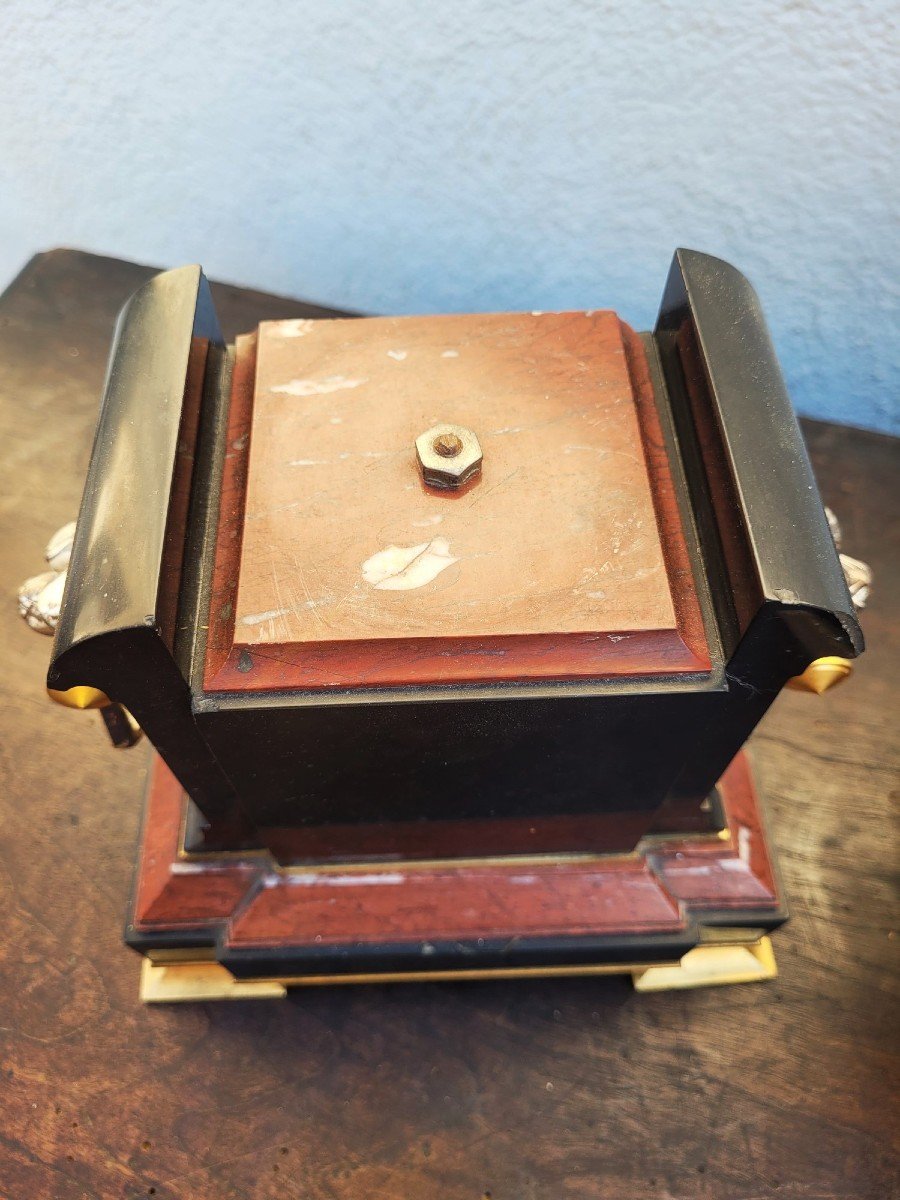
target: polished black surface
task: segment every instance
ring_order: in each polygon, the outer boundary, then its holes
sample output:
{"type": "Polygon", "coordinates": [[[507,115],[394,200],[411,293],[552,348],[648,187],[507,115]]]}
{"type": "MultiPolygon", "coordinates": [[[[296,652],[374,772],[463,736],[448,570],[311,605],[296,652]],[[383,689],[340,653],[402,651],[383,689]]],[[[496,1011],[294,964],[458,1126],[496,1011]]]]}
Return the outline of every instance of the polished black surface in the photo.
{"type": "Polygon", "coordinates": [[[710,677],[639,677],[588,681],[306,693],[206,694],[202,677],[230,369],[204,277],[196,266],[160,275],[141,287],[123,311],[114,345],[49,680],[56,689],[91,683],[129,707],[203,813],[212,843],[266,838],[266,826],[644,812],[648,820],[669,795],[698,800],[707,795],[787,680],[823,654],[856,655],[862,637],[756,295],[735,268],[708,256],[680,250],[674,260],[656,332],[645,337],[679,505],[687,529],[713,663],[710,677]],[[195,463],[189,508],[175,521],[171,494],[191,381],[188,370],[205,363],[199,417],[192,426],[195,463]],[[177,583],[177,634],[164,628],[165,587],[177,583]],[[698,380],[685,380],[685,336],[698,360],[698,380]]]}
{"type": "Polygon", "coordinates": [[[685,429],[685,412],[678,413],[678,398],[682,396],[675,338],[689,326],[702,358],[708,403],[719,441],[717,449],[734,486],[735,512],[728,514],[743,530],[764,601],[789,609],[815,612],[819,619],[810,621],[810,655],[843,654],[852,657],[864,650],[863,637],[837,555],[803,438],[783,378],[758,297],[748,280],[730,264],[709,255],[682,249],[675,254],[654,335],[660,347],[679,430],[685,429]],[[839,626],[829,635],[823,629],[832,622],[839,626]]]}

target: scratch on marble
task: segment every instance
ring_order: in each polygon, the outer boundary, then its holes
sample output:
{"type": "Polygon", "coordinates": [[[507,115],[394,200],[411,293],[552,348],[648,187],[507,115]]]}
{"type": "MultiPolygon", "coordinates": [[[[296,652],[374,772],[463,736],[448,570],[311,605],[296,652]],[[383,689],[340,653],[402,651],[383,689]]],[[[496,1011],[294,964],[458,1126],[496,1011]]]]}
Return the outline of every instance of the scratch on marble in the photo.
{"type": "Polygon", "coordinates": [[[289,319],[273,322],[274,330],[277,336],[285,338],[295,338],[305,336],[314,329],[314,320],[298,318],[299,319],[289,319]]]}
{"type": "Polygon", "coordinates": [[[281,608],[266,611],[261,613],[249,614],[241,618],[241,624],[247,626],[255,626],[286,615],[290,610],[287,608],[281,608]]]}
{"type": "Polygon", "coordinates": [[[751,843],[752,839],[751,831],[746,827],[742,825],[738,827],[737,836],[737,843],[738,855],[742,862],[746,863],[750,862],[751,843]]]}
{"type": "Polygon", "coordinates": [[[409,590],[422,587],[431,582],[447,567],[459,560],[450,554],[449,542],[445,538],[435,537],[431,541],[411,547],[400,547],[392,545],[368,558],[362,565],[363,578],[377,590],[409,590]]]}
{"type": "Polygon", "coordinates": [[[340,375],[335,375],[319,379],[295,379],[281,385],[274,386],[269,389],[272,393],[284,394],[301,397],[328,394],[339,391],[353,389],[368,382],[367,378],[350,378],[340,375]]]}

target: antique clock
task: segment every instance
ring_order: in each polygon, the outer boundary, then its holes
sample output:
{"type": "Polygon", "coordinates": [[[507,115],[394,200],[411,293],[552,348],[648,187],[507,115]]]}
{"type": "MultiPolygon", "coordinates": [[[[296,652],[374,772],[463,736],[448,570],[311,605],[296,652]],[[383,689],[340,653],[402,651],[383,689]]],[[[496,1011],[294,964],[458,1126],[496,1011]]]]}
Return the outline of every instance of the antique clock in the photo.
{"type": "Polygon", "coordinates": [[[768,977],[775,970],[767,935],[786,915],[743,744],[783,686],[799,678],[816,690],[842,676],[864,645],[850,595],[755,293],[734,267],[701,253],[676,253],[654,331],[638,335],[611,310],[269,321],[225,345],[201,269],[191,266],[157,275],[129,300],[118,323],[95,442],[61,602],[47,687],[64,703],[100,708],[115,742],[129,745],[142,729],[155,748],[126,941],[145,956],[145,999],[277,994],[300,983],[631,971],[639,989],[768,977]]]}

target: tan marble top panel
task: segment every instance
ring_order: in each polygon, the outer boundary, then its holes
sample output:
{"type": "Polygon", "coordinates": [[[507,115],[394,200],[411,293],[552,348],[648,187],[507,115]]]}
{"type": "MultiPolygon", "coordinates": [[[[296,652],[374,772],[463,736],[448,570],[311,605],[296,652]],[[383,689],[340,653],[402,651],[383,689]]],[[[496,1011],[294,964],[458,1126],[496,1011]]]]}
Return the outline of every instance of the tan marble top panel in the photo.
{"type": "Polygon", "coordinates": [[[248,644],[310,643],[379,638],[504,636],[518,634],[668,630],[676,624],[619,321],[613,312],[561,313],[267,322],[260,326],[245,519],[234,640],[248,644]],[[481,478],[459,494],[435,492],[420,479],[414,445],[417,435],[443,421],[474,429],[485,453],[481,478]]]}

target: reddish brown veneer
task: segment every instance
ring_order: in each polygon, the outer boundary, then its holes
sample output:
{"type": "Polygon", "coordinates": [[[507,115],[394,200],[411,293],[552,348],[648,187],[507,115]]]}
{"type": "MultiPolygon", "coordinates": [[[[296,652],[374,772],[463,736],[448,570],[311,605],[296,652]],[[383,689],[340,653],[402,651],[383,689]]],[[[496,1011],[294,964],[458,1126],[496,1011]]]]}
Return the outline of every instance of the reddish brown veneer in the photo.
{"type": "Polygon", "coordinates": [[[223,946],[235,948],[429,941],[526,936],[637,935],[680,932],[705,914],[756,911],[762,920],[780,907],[754,786],[746,761],[740,754],[719,785],[728,829],[726,838],[647,839],[633,855],[510,858],[420,863],[345,864],[276,871],[266,856],[211,854],[186,858],[179,851],[186,796],[162,761],[156,758],[149,790],[134,908],[134,930],[140,934],[164,935],[187,929],[220,932],[223,946]]]}

